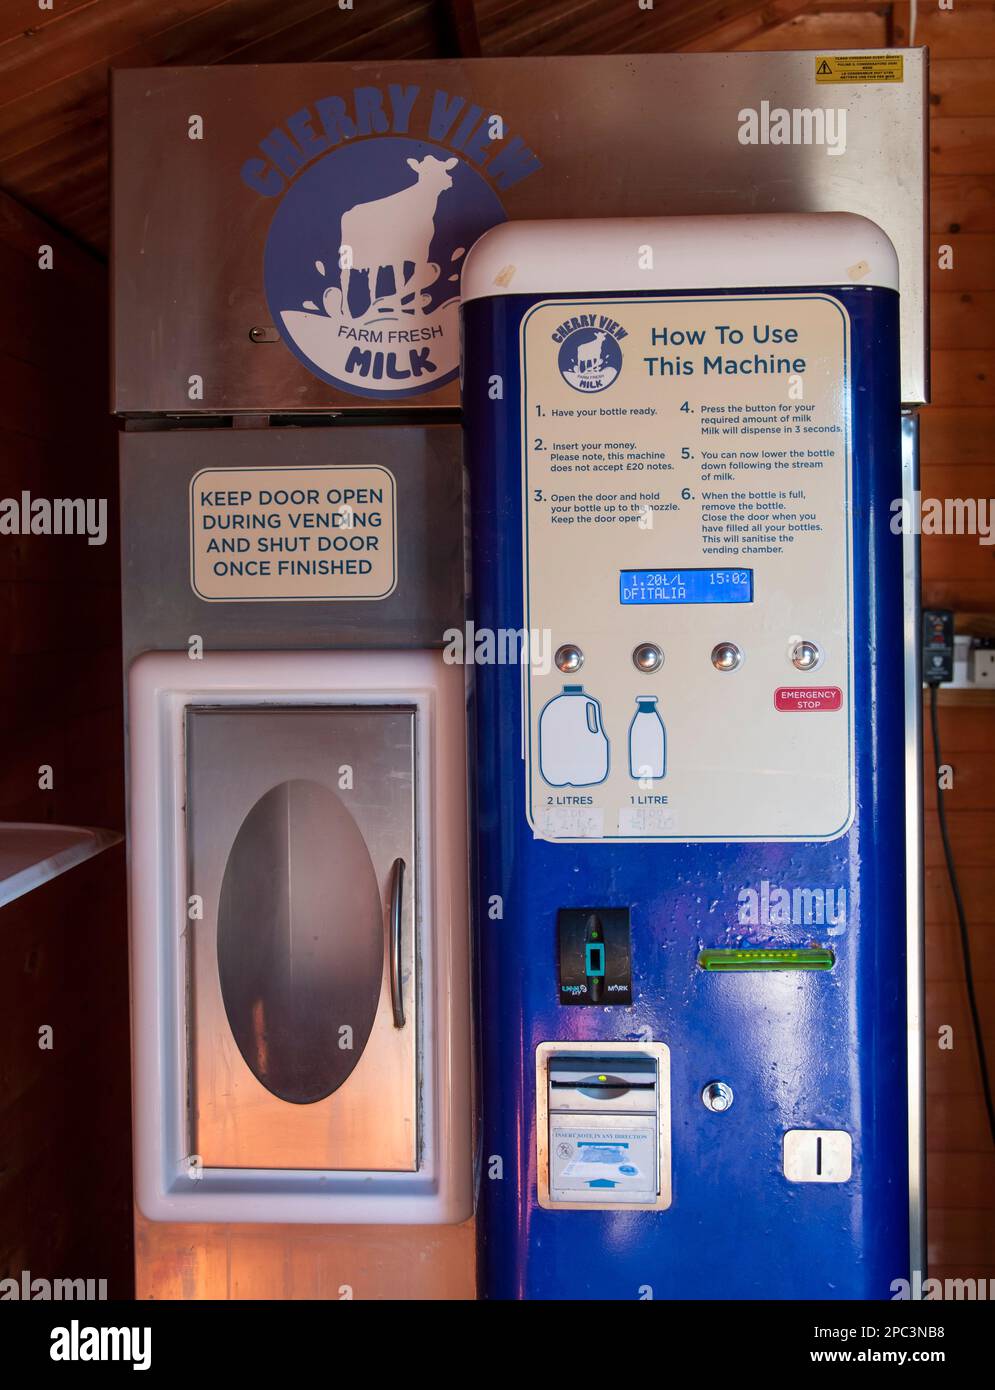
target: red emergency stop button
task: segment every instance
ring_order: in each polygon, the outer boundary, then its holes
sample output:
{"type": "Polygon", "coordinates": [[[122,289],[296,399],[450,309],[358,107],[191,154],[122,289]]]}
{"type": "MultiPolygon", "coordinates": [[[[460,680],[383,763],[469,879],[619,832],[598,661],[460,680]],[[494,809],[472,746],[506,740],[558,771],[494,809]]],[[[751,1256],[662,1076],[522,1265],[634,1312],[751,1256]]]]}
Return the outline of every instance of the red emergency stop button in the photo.
{"type": "Polygon", "coordinates": [[[843,698],[841,688],[833,686],[793,686],[777,688],[774,693],[774,702],[776,710],[792,712],[823,711],[836,711],[841,709],[843,698]]]}

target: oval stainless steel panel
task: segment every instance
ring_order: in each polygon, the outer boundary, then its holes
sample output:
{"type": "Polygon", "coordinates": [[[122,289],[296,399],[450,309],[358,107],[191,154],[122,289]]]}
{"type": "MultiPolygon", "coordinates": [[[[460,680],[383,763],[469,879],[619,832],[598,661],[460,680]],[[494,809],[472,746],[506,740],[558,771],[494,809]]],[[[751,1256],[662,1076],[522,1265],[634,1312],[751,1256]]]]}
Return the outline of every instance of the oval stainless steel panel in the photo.
{"type": "Polygon", "coordinates": [[[269,1091],[290,1103],[307,1104],[326,1098],[345,1082],[357,1064],[370,1035],[380,998],[384,964],[383,918],[378,885],[367,845],[349,811],[330,788],[309,780],[288,780],[270,789],[251,807],[236,836],[225,867],[218,914],[218,962],[222,995],[232,1034],[250,1070],[269,1091]]]}

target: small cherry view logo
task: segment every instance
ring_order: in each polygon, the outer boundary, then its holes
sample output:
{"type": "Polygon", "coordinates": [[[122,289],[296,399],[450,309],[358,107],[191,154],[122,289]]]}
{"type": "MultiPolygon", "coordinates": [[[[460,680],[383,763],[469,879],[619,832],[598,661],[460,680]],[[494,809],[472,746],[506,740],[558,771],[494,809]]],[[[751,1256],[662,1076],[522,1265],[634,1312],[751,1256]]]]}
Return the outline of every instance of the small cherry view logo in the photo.
{"type": "Polygon", "coordinates": [[[328,153],[296,180],[284,196],[271,225],[266,247],[265,280],[270,311],[288,347],[317,375],[352,394],[394,399],[433,390],[457,375],[459,351],[459,282],[462,258],[479,235],[505,218],[501,204],[484,179],[467,163],[442,148],[412,139],[389,137],[360,141],[328,153]]]}
{"type": "Polygon", "coordinates": [[[622,352],[619,343],[611,333],[600,329],[581,328],[571,333],[559,344],[558,364],[561,374],[571,387],[583,393],[593,393],[606,389],[617,378],[622,366],[622,352]]]}

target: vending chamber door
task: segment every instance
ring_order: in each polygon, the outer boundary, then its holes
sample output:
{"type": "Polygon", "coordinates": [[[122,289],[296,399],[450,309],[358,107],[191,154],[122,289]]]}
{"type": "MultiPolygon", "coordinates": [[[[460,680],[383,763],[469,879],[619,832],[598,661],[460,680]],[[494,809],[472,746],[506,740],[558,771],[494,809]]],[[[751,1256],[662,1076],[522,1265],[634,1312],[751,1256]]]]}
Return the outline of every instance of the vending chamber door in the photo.
{"type": "Polygon", "coordinates": [[[161,1221],[428,1224],[461,1222],[472,1210],[464,671],[436,651],[216,652],[199,662],[177,652],[146,652],[130,670],[130,866],[136,1199],[145,1217],[161,1221]]]}

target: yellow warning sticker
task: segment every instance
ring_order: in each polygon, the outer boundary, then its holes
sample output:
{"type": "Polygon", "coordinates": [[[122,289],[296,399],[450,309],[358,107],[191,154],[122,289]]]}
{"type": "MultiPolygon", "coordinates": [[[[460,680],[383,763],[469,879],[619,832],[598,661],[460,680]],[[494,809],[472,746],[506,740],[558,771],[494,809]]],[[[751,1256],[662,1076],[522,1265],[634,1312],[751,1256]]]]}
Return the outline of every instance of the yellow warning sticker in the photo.
{"type": "Polygon", "coordinates": [[[817,83],[903,83],[903,55],[859,54],[845,54],[833,56],[818,56],[815,61],[815,78],[817,83]]]}

